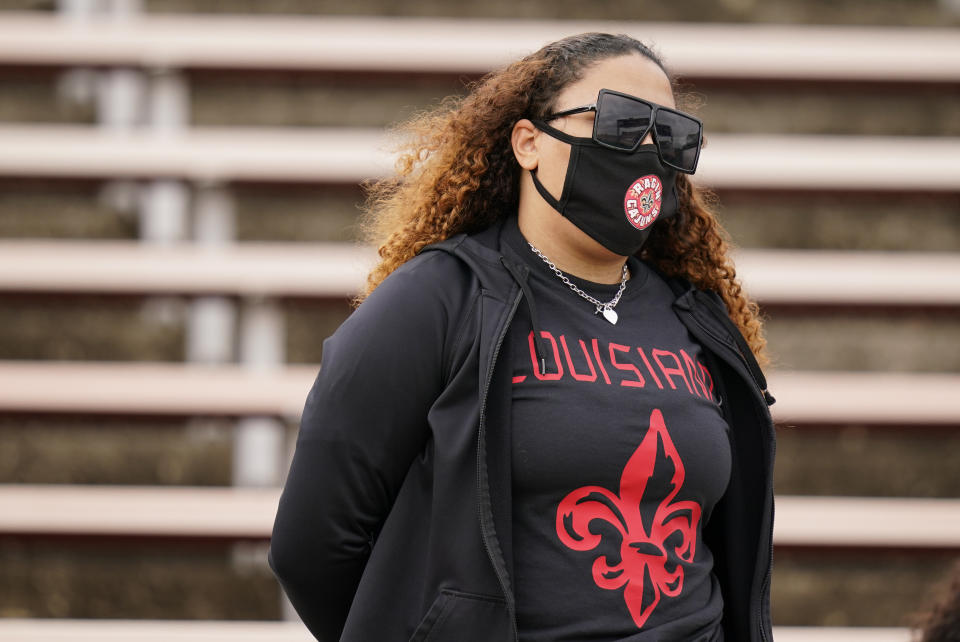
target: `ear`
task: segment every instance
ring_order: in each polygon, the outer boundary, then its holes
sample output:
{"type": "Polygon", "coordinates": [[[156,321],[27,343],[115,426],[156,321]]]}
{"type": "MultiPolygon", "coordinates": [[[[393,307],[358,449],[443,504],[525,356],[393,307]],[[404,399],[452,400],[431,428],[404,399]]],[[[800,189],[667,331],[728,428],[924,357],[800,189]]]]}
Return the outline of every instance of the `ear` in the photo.
{"type": "Polygon", "coordinates": [[[538,167],[539,157],[539,152],[537,144],[537,140],[539,132],[529,119],[521,119],[514,125],[511,136],[511,143],[514,154],[520,166],[524,169],[531,171],[538,167]]]}

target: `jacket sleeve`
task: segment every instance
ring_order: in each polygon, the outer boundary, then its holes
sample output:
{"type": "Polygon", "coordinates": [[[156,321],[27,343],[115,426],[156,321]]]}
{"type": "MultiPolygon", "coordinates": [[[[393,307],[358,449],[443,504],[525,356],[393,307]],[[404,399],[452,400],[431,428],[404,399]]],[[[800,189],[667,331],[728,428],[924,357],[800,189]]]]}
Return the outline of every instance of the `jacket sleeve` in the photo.
{"type": "Polygon", "coordinates": [[[323,345],[322,366],[305,402],[292,463],[279,503],[268,556],[269,564],[300,617],[318,640],[339,640],[349,608],[377,533],[410,466],[428,439],[427,412],[443,386],[444,340],[450,312],[457,303],[436,284],[436,266],[459,260],[438,251],[411,260],[388,277],[323,345]]]}

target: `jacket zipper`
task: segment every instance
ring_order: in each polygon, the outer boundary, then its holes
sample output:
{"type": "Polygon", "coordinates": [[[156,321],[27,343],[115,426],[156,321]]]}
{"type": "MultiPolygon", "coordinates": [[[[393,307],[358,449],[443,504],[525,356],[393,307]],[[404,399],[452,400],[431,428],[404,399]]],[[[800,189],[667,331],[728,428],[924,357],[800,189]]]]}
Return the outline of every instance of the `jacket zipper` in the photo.
{"type": "MultiPolygon", "coordinates": [[[[767,592],[771,580],[772,574],[773,541],[772,534],[772,527],[774,519],[775,504],[771,504],[770,536],[769,539],[768,562],[764,580],[761,586],[761,596],[767,592]]],[[[767,641],[764,625],[763,627],[764,619],[763,607],[762,603],[758,608],[761,624],[760,632],[762,640],[767,641]]]]}
{"type": "MultiPolygon", "coordinates": [[[[739,360],[744,367],[750,379],[753,381],[755,389],[760,392],[760,398],[761,404],[764,408],[768,407],[766,396],[767,390],[758,379],[753,372],[745,356],[738,346],[734,345],[733,348],[739,360]]],[[[716,333],[699,319],[694,312],[691,316],[700,328],[720,344],[731,347],[727,341],[716,333]]],[[[769,417],[769,411],[767,413],[769,417]]]]}
{"type": "MultiPolygon", "coordinates": [[[[485,420],[485,413],[489,389],[491,382],[494,368],[504,339],[523,295],[522,289],[517,294],[505,319],[490,360],[481,398],[478,430],[477,453],[477,477],[478,489],[482,486],[481,467],[486,464],[482,460],[485,420]]],[[[487,531],[484,526],[482,501],[478,500],[478,512],[480,520],[482,538],[488,557],[492,563],[505,598],[514,635],[515,642],[519,640],[518,629],[515,612],[515,606],[509,598],[505,570],[501,569],[494,559],[487,531]]]]}
{"type": "MultiPolygon", "coordinates": [[[[766,399],[765,390],[761,390],[761,385],[749,366],[745,357],[738,347],[734,346],[736,355],[754,384],[753,388],[755,392],[759,392],[759,404],[763,409],[768,421],[772,424],[772,419],[766,399]]],[[[759,595],[763,595],[770,582],[772,574],[773,540],[772,533],[773,529],[774,507],[771,505],[770,522],[768,536],[769,546],[765,573],[759,595]]],[[[730,347],[726,341],[698,319],[696,314],[690,314],[696,324],[708,335],[720,345],[730,347]]],[[[761,640],[767,642],[767,638],[764,626],[762,599],[753,609],[760,624],[759,631],[761,640]]],[[[772,456],[776,454],[774,450],[772,456]]]]}

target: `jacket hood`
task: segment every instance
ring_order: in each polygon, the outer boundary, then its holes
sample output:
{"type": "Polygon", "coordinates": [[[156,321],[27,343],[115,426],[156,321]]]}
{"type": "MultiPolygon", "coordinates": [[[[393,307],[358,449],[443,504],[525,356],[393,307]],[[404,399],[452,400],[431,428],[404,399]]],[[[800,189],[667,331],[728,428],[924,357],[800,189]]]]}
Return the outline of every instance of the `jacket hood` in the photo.
{"type": "Polygon", "coordinates": [[[485,230],[475,235],[459,234],[444,241],[425,248],[446,251],[459,257],[467,263],[478,277],[483,288],[489,291],[508,293],[518,287],[522,292],[530,315],[534,341],[534,347],[540,374],[546,374],[546,347],[544,346],[535,299],[528,282],[529,270],[527,266],[509,259],[501,250],[501,237],[506,219],[504,218],[485,230]]]}

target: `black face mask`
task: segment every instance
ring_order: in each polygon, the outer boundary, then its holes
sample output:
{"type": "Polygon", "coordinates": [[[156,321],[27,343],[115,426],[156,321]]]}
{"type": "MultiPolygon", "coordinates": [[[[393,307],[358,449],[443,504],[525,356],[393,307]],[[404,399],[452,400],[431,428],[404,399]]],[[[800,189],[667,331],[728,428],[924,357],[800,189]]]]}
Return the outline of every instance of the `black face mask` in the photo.
{"type": "Polygon", "coordinates": [[[549,193],[533,171],[531,176],[538,192],[550,205],[585,233],[615,254],[628,257],[640,250],[650,234],[653,223],[676,214],[678,201],[675,187],[676,171],[662,164],[659,158],[656,145],[641,145],[632,153],[612,150],[599,145],[590,138],[573,137],[540,121],[532,121],[543,133],[571,145],[567,171],[559,200],[549,193]]]}

